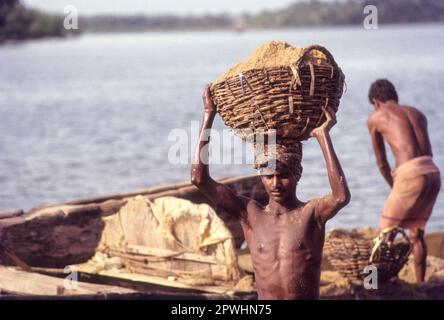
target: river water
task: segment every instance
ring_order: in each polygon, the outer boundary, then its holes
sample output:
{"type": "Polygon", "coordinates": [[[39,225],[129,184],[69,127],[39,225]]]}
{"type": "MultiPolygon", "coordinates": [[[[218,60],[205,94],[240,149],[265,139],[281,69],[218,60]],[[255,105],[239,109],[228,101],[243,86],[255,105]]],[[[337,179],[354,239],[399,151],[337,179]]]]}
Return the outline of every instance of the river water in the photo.
{"type": "MultiPolygon", "coordinates": [[[[71,39],[34,41],[0,46],[0,211],[18,208],[28,209],[38,205],[126,191],[189,179],[189,163],[194,145],[197,124],[202,114],[201,96],[204,86],[236,62],[247,58],[258,45],[271,40],[283,40],[302,47],[314,43],[326,46],[333,54],[346,75],[347,89],[341,102],[337,125],[332,131],[333,142],[347,176],[353,199],[328,225],[334,227],[376,226],[389,189],[377,169],[366,126],[366,119],[371,110],[367,97],[368,87],[376,78],[387,77],[396,85],[402,103],[410,104],[422,110],[428,117],[430,134],[436,163],[444,170],[444,96],[443,83],[444,25],[396,26],[382,26],[377,30],[366,30],[360,27],[343,27],[283,30],[249,31],[242,33],[210,32],[106,34],[90,34],[71,39]],[[187,134],[180,154],[187,164],[176,164],[167,157],[174,143],[174,132],[187,134]]],[[[304,144],[304,173],[298,188],[298,196],[304,200],[329,192],[329,187],[324,162],[316,141],[310,140],[304,144]]],[[[216,178],[255,173],[250,165],[213,165],[212,172],[216,178]]],[[[428,226],[430,230],[444,230],[444,198],[441,193],[428,226]]],[[[215,128],[224,129],[222,121],[217,118],[215,128]]]]}

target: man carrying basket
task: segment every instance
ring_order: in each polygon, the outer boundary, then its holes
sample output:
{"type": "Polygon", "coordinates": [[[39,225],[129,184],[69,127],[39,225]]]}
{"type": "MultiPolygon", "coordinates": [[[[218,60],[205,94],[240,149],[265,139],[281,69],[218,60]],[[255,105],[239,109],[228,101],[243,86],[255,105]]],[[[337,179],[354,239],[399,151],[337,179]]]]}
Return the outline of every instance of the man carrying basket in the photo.
{"type": "MultiPolygon", "coordinates": [[[[303,203],[296,196],[296,188],[302,169],[299,157],[295,162],[292,155],[281,158],[278,153],[270,153],[261,158],[263,163],[259,163],[261,180],[269,197],[268,205],[264,206],[254,200],[238,196],[234,191],[212,179],[209,173],[207,146],[209,141],[204,133],[211,128],[217,110],[211,98],[209,85],[204,94],[204,117],[191,171],[191,181],[215,206],[220,207],[239,219],[251,254],[259,299],[319,299],[320,274],[326,222],[337,214],[350,200],[350,194],[343,171],[334,150],[329,132],[336,122],[334,112],[325,108],[326,121],[319,127],[311,131],[311,135],[318,140],[326,163],[332,193],[303,203]],[[276,165],[272,168],[266,164],[274,160],[276,165]]],[[[301,144],[298,140],[296,147],[301,149],[301,144]]]]}

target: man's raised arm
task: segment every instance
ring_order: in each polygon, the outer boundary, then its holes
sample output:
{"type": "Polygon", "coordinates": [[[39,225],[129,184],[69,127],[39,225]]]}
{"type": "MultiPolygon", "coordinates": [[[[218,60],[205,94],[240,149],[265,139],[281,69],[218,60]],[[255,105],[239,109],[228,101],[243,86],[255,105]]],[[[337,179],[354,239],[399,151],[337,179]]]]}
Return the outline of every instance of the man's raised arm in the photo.
{"type": "Polygon", "coordinates": [[[204,115],[198,142],[195,152],[191,172],[191,181],[215,206],[223,208],[229,213],[234,215],[238,218],[243,218],[246,211],[247,200],[239,197],[228,187],[212,179],[209,174],[208,159],[208,149],[210,137],[210,132],[216,113],[216,109],[211,99],[210,85],[208,85],[203,95],[204,109],[204,115]]]}
{"type": "Polygon", "coordinates": [[[320,145],[326,164],[330,186],[332,191],[331,193],[319,199],[316,203],[315,214],[319,222],[323,224],[334,216],[338,211],[349,203],[350,199],[350,194],[344,174],[332,144],[329,132],[336,122],[334,114],[328,110],[326,110],[326,115],[327,119],[323,125],[313,130],[311,135],[316,138],[320,145]]]}

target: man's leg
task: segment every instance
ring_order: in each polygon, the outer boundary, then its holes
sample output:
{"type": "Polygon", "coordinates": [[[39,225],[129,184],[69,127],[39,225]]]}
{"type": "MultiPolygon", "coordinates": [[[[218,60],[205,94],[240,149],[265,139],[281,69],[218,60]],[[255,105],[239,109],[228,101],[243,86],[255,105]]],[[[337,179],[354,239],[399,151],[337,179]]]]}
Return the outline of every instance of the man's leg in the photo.
{"type": "Polygon", "coordinates": [[[430,216],[441,186],[441,179],[439,171],[424,176],[424,188],[414,208],[412,208],[413,212],[421,213],[415,217],[420,219],[417,224],[410,226],[411,232],[411,239],[413,243],[413,253],[414,257],[416,278],[417,282],[425,281],[427,251],[427,247],[424,235],[425,224],[430,216]]]}
{"type": "Polygon", "coordinates": [[[414,227],[411,231],[411,238],[413,245],[413,251],[415,267],[416,281],[417,283],[425,281],[427,250],[427,246],[424,237],[424,230],[419,229],[414,227]]]}

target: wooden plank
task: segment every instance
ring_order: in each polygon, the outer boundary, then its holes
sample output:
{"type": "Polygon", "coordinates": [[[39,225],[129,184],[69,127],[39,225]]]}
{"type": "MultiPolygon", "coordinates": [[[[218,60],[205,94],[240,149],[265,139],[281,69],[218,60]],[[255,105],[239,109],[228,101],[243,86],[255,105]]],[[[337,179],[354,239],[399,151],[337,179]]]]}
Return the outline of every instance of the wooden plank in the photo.
{"type": "MultiPolygon", "coordinates": [[[[134,273],[128,270],[104,270],[93,273],[82,267],[82,265],[75,266],[78,270],[80,279],[89,279],[85,281],[136,289],[139,292],[153,292],[166,293],[166,292],[178,294],[191,295],[187,298],[210,299],[216,298],[221,299],[234,298],[239,297],[251,299],[250,295],[253,294],[256,300],[255,291],[237,291],[233,289],[234,282],[217,281],[218,285],[200,285],[183,283],[179,280],[168,280],[168,276],[157,274],[153,271],[151,275],[146,274],[134,273]]],[[[63,275],[63,269],[39,268],[32,268],[37,272],[57,276],[63,275]]]]}
{"type": "Polygon", "coordinates": [[[108,251],[111,256],[116,257],[123,258],[121,259],[125,262],[131,262],[142,263],[146,265],[148,264],[163,263],[167,262],[171,259],[178,260],[183,260],[196,263],[200,263],[205,265],[212,264],[217,265],[217,263],[215,263],[204,261],[199,261],[182,258],[159,258],[154,256],[140,255],[135,254],[131,253],[124,253],[119,251],[111,250],[110,250],[108,251]]]}
{"type": "Polygon", "coordinates": [[[232,296],[237,293],[233,288],[233,283],[227,283],[226,285],[212,286],[190,285],[182,282],[169,280],[165,278],[157,276],[151,276],[144,274],[139,274],[124,272],[119,271],[119,272],[103,270],[96,274],[115,277],[117,277],[120,279],[124,279],[128,281],[133,281],[154,284],[160,287],[165,287],[170,288],[190,290],[197,290],[203,292],[221,294],[233,297],[232,296]]]}
{"type": "Polygon", "coordinates": [[[64,286],[65,278],[58,278],[40,274],[22,271],[12,267],[0,266],[0,290],[12,294],[55,296],[62,295],[79,296],[83,295],[112,294],[128,294],[138,292],[133,290],[114,286],[92,284],[83,282],[77,282],[77,288],[74,287],[70,289],[68,286],[64,286]]]}
{"type": "Polygon", "coordinates": [[[177,259],[181,259],[191,261],[208,263],[217,265],[217,264],[221,263],[216,260],[213,256],[208,257],[200,254],[194,253],[177,251],[173,250],[156,248],[152,248],[144,246],[132,245],[127,245],[125,248],[127,252],[113,248],[111,250],[118,251],[125,253],[129,253],[139,255],[147,256],[151,256],[165,259],[172,258],[177,259]]]}
{"type": "Polygon", "coordinates": [[[18,210],[4,212],[0,212],[0,219],[7,219],[9,218],[18,217],[24,214],[24,211],[21,209],[16,209],[18,210]]]}
{"type": "Polygon", "coordinates": [[[159,276],[164,278],[168,278],[170,276],[174,276],[178,278],[185,277],[195,278],[199,283],[206,282],[212,282],[216,281],[223,282],[226,280],[223,277],[215,275],[211,275],[211,277],[203,275],[206,270],[173,270],[160,267],[157,267],[153,265],[145,265],[141,263],[131,262],[127,265],[127,269],[134,273],[151,276],[159,276]]]}
{"type": "MultiPolygon", "coordinates": [[[[133,271],[128,270],[122,271],[113,270],[105,271],[101,273],[88,271],[83,269],[82,265],[78,266],[78,273],[80,281],[99,284],[116,286],[135,290],[139,292],[150,292],[154,291],[159,292],[174,292],[186,294],[197,293],[202,294],[204,291],[193,288],[183,288],[183,289],[162,285],[160,286],[149,282],[124,279],[119,276],[119,273],[124,272],[125,274],[129,274],[133,271]]],[[[64,277],[65,275],[63,269],[51,268],[38,268],[34,267],[32,271],[47,275],[57,277],[64,277]]],[[[165,276],[164,272],[161,274],[153,271],[149,276],[161,277],[165,279],[173,274],[170,273],[165,276]]]]}
{"type": "Polygon", "coordinates": [[[1,242],[0,244],[0,255],[2,254],[6,256],[10,261],[20,268],[25,271],[31,271],[31,268],[21,259],[8,249],[4,247],[4,246],[1,242]]]}

